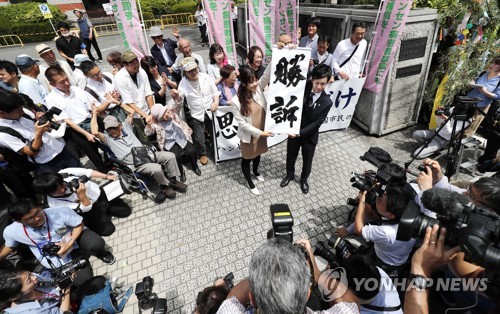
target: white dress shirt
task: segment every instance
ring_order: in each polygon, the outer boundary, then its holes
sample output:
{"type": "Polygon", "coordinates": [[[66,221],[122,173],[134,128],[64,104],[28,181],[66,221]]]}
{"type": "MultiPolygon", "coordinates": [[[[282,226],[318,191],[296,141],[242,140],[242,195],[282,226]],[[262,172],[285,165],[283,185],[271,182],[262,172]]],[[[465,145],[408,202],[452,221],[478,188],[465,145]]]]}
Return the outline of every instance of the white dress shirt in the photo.
{"type": "Polygon", "coordinates": [[[187,77],[184,77],[179,84],[179,91],[181,96],[186,98],[188,106],[191,112],[192,117],[199,121],[204,121],[204,115],[207,110],[211,110],[210,109],[214,99],[213,95],[218,97],[220,93],[217,89],[213,79],[207,74],[203,73],[199,73],[199,91],[190,82],[187,77]]]}
{"type": "MultiPolygon", "coordinates": [[[[101,82],[98,81],[91,78],[90,77],[87,81],[87,86],[91,89],[96,92],[96,93],[99,97],[98,101],[99,101],[101,105],[102,103],[106,102],[106,99],[105,94],[108,93],[115,91],[115,87],[113,83],[113,79],[111,83],[109,82],[103,77],[101,82]]],[[[118,105],[113,103],[108,106],[108,110],[118,105]]]]}
{"type": "Polygon", "coordinates": [[[48,92],[42,84],[38,79],[27,76],[23,74],[19,80],[18,89],[19,93],[25,94],[31,98],[35,104],[45,104],[46,99],[48,92]]]}
{"type": "Polygon", "coordinates": [[[148,114],[150,113],[150,109],[146,100],[146,97],[154,94],[151,88],[148,77],[145,71],[141,67],[137,75],[137,85],[135,84],[126,68],[124,67],[115,75],[114,82],[116,89],[120,94],[122,98],[122,102],[126,104],[134,103],[143,111],[148,114]]]}
{"type": "Polygon", "coordinates": [[[71,85],[70,90],[70,95],[65,94],[56,88],[55,87],[47,97],[47,108],[57,107],[62,111],[60,115],[55,115],[54,117],[57,121],[61,121],[70,118],[74,123],[78,124],[91,117],[92,110],[91,105],[94,102],[98,102],[94,98],[82,89],[71,85]]]}
{"type": "Polygon", "coordinates": [[[357,45],[353,45],[350,38],[340,41],[335,50],[333,54],[333,68],[336,74],[340,71],[346,72],[350,77],[358,77],[361,71],[363,59],[367,46],[367,41],[363,39],[358,45],[359,46],[355,53],[349,61],[344,65],[340,69],[340,64],[342,64],[353,52],[357,45]]]}

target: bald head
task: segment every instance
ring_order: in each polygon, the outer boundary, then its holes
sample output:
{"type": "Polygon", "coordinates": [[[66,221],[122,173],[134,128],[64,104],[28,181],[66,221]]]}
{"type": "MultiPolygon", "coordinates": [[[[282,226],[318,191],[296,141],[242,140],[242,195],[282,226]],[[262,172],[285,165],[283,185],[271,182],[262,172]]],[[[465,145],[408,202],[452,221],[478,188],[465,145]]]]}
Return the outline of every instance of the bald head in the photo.
{"type": "Polygon", "coordinates": [[[285,34],[282,34],[279,38],[279,42],[283,43],[285,45],[291,44],[292,42],[292,40],[290,36],[285,34]]]}
{"type": "Polygon", "coordinates": [[[177,41],[178,49],[184,56],[185,57],[190,57],[192,54],[191,45],[189,41],[187,39],[183,38],[179,38],[178,43],[177,41]]]}

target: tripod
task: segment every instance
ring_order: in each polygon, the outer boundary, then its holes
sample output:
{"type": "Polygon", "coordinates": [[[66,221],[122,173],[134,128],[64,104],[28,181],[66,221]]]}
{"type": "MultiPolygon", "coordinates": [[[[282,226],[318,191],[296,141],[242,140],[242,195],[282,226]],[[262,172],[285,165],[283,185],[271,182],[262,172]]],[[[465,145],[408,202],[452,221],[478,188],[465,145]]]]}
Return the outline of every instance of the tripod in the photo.
{"type": "Polygon", "coordinates": [[[429,146],[429,145],[450,120],[453,119],[453,125],[450,137],[450,143],[448,144],[447,157],[447,162],[445,170],[446,175],[449,179],[455,173],[457,157],[462,146],[462,135],[465,128],[465,122],[471,118],[473,113],[469,108],[470,104],[474,104],[474,109],[476,104],[482,100],[478,98],[471,98],[463,96],[456,96],[455,99],[456,106],[445,121],[440,125],[431,138],[427,139],[415,155],[414,154],[411,160],[405,163],[405,171],[407,171],[412,162],[420,155],[423,150],[429,146]],[[460,136],[456,137],[457,125],[458,121],[463,121],[460,132],[459,131],[460,136]]]}

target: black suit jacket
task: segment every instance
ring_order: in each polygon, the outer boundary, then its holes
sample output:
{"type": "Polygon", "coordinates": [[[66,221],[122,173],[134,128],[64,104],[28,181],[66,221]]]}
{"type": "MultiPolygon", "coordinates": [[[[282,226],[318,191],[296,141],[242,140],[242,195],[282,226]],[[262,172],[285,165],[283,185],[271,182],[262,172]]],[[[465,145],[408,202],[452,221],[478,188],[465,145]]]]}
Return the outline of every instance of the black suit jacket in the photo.
{"type": "Polygon", "coordinates": [[[305,89],[301,125],[300,132],[300,136],[303,141],[309,141],[316,145],[318,141],[319,131],[320,126],[323,124],[333,104],[329,96],[323,91],[319,98],[315,102],[314,109],[308,107],[308,103],[310,94],[312,89],[312,86],[308,84],[305,89]]]}
{"type": "Polygon", "coordinates": [[[150,49],[151,53],[154,58],[158,63],[159,65],[169,67],[175,62],[177,56],[176,55],[175,50],[178,46],[177,45],[177,41],[167,38],[168,39],[163,39],[164,46],[168,55],[170,58],[172,62],[172,64],[167,64],[160,50],[157,46],[156,44],[150,49]]]}

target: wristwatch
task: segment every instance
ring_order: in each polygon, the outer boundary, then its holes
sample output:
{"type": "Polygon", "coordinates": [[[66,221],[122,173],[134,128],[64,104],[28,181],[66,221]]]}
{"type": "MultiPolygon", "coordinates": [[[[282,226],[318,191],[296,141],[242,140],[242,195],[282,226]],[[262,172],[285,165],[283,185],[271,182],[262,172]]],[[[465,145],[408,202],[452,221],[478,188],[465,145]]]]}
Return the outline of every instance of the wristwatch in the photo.
{"type": "Polygon", "coordinates": [[[424,277],[426,276],[410,273],[408,277],[408,286],[413,287],[414,287],[420,290],[424,290],[432,285],[431,281],[433,281],[431,279],[424,277]]]}

